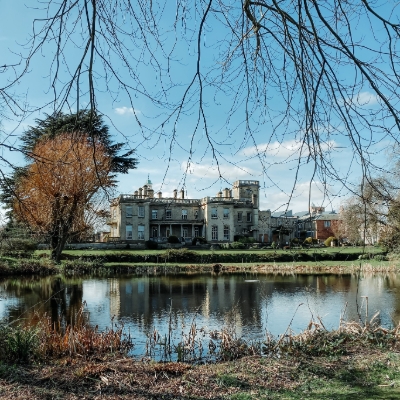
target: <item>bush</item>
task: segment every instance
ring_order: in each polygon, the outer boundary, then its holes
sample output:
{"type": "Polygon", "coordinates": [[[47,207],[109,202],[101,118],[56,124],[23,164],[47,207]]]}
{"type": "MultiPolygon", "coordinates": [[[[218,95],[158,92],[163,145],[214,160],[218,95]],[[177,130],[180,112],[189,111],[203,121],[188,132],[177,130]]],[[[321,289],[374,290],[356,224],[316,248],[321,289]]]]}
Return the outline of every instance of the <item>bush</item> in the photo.
{"type": "Polygon", "coordinates": [[[192,251],[185,248],[180,248],[182,249],[168,249],[164,254],[165,261],[170,262],[195,262],[196,258],[196,253],[192,251]]]}
{"type": "Polygon", "coordinates": [[[35,328],[18,326],[14,327],[7,325],[0,326],[0,360],[2,361],[15,363],[16,361],[21,362],[27,362],[35,352],[37,350],[38,344],[37,330],[35,328]]]}
{"type": "Polygon", "coordinates": [[[384,255],[380,254],[375,255],[373,258],[375,259],[373,260],[380,261],[388,261],[388,257],[384,255]]]}
{"type": "Polygon", "coordinates": [[[318,244],[318,240],[311,237],[307,237],[304,241],[303,244],[308,245],[314,245],[318,244]]]}
{"type": "Polygon", "coordinates": [[[2,255],[7,256],[19,258],[22,257],[28,257],[32,255],[37,248],[37,242],[31,239],[21,238],[9,238],[3,240],[0,245],[0,250],[2,255]]]}
{"type": "Polygon", "coordinates": [[[149,240],[145,242],[145,245],[146,249],[153,250],[157,250],[158,248],[158,243],[152,240],[149,240]]]}
{"type": "Polygon", "coordinates": [[[230,243],[230,247],[233,249],[245,249],[246,247],[246,245],[244,243],[240,242],[232,242],[234,243],[230,243]]]}
{"type": "Polygon", "coordinates": [[[274,249],[278,246],[277,245],[275,241],[274,240],[271,244],[271,248],[274,249]]]}
{"type": "Polygon", "coordinates": [[[203,244],[207,244],[207,240],[203,237],[194,237],[192,241],[192,245],[194,245],[194,246],[198,244],[198,243],[203,244]]]}
{"type": "Polygon", "coordinates": [[[246,244],[250,244],[255,243],[255,239],[252,237],[242,237],[240,238],[239,238],[238,242],[240,242],[246,244]]]}
{"type": "Polygon", "coordinates": [[[324,243],[326,247],[330,247],[332,242],[333,241],[335,245],[337,241],[335,237],[333,236],[332,236],[328,238],[324,241],[324,243]]]}
{"type": "Polygon", "coordinates": [[[181,243],[178,237],[173,235],[172,235],[170,236],[169,236],[167,240],[169,242],[167,243],[176,244],[181,243]]]}

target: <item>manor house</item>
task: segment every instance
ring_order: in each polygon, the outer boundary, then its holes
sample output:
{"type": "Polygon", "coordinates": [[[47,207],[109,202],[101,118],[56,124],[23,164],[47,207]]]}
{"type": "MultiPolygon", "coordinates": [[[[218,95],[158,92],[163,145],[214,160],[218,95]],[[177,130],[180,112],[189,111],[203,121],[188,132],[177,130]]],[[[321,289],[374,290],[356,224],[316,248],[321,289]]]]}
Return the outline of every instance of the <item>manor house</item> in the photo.
{"type": "MultiPolygon", "coordinates": [[[[165,242],[169,236],[173,235],[189,243],[194,237],[203,237],[210,242],[234,242],[234,235],[244,235],[253,237],[258,241],[262,234],[262,241],[268,241],[267,231],[259,233],[259,181],[253,180],[239,180],[234,183],[231,189],[226,188],[214,197],[206,197],[199,199],[186,199],[184,190],[179,191],[175,189],[172,197],[163,197],[162,192],[154,193],[151,181],[148,179],[145,185],[137,190],[132,194],[122,194],[111,203],[111,216],[108,222],[110,226],[110,239],[123,241],[129,243],[138,243],[148,240],[153,240],[157,242],[165,242]]],[[[262,220],[265,222],[265,215],[262,220]]]]}

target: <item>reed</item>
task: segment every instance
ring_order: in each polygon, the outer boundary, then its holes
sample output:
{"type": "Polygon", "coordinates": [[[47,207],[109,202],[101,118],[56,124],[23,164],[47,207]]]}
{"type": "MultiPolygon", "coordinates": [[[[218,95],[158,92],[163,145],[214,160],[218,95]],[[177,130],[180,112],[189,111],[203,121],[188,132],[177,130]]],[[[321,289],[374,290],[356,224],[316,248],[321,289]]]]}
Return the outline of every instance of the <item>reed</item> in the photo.
{"type": "Polygon", "coordinates": [[[129,337],[124,334],[122,325],[117,325],[111,320],[111,327],[100,333],[98,326],[91,327],[82,307],[74,320],[66,326],[60,321],[52,323],[50,317],[46,316],[40,318],[35,326],[24,326],[20,323],[14,325],[0,324],[0,361],[9,363],[39,360],[43,361],[60,358],[67,356],[73,358],[77,357],[82,358],[98,357],[108,354],[126,354],[132,347],[132,342],[129,337]]]}

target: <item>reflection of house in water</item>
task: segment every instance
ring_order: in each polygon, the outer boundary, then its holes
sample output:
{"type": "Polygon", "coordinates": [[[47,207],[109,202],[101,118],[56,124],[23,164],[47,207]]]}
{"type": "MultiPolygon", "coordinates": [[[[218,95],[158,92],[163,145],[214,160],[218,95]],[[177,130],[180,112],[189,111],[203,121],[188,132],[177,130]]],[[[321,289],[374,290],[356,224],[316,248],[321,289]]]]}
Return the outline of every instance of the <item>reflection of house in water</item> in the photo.
{"type": "Polygon", "coordinates": [[[110,316],[115,317],[119,318],[120,314],[120,290],[119,279],[110,279],[109,287],[109,291],[108,295],[110,299],[110,316]]]}
{"type": "Polygon", "coordinates": [[[261,324],[261,317],[259,312],[260,294],[257,286],[231,275],[230,276],[217,276],[166,276],[153,278],[145,277],[119,281],[120,317],[137,318],[147,327],[153,326],[153,321],[160,318],[169,311],[172,303],[172,310],[174,314],[181,312],[186,313],[197,310],[204,318],[209,318],[213,314],[221,314],[233,310],[237,310],[237,314],[244,323],[261,324]]]}

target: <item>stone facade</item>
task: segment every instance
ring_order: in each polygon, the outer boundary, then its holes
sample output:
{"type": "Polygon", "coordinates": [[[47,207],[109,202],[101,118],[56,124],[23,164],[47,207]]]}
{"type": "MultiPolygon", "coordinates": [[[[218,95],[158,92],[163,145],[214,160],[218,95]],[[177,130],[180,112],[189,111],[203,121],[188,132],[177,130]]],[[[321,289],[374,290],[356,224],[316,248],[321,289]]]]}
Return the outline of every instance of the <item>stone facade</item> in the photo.
{"type": "Polygon", "coordinates": [[[201,199],[186,199],[183,191],[174,190],[173,197],[163,197],[160,191],[155,198],[150,179],[146,184],[132,194],[123,194],[112,201],[110,209],[111,215],[108,224],[110,228],[110,240],[116,240],[131,243],[143,242],[150,239],[159,242],[165,242],[169,236],[174,235],[186,242],[191,242],[194,237],[203,237],[209,242],[234,242],[234,235],[246,235],[259,240],[259,182],[254,180],[242,180],[236,181],[231,189],[226,188],[214,197],[205,197],[201,199]]]}

